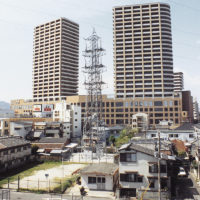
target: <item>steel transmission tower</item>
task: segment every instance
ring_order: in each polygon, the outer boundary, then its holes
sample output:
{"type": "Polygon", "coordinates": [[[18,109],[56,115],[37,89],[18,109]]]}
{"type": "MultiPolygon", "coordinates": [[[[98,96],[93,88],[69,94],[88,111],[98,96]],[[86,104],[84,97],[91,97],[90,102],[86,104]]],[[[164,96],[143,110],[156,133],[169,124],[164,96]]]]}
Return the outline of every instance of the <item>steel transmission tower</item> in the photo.
{"type": "Polygon", "coordinates": [[[104,146],[105,138],[105,131],[104,127],[105,123],[102,117],[102,87],[104,83],[102,80],[102,74],[105,68],[105,67],[102,63],[102,57],[105,53],[105,50],[101,46],[101,41],[100,37],[96,33],[94,29],[91,36],[85,39],[86,43],[86,48],[83,54],[85,61],[84,71],[85,75],[85,80],[84,84],[87,92],[86,109],[86,113],[84,121],[83,134],[83,143],[84,147],[92,151],[96,150],[97,156],[100,157],[102,151],[104,146]]]}

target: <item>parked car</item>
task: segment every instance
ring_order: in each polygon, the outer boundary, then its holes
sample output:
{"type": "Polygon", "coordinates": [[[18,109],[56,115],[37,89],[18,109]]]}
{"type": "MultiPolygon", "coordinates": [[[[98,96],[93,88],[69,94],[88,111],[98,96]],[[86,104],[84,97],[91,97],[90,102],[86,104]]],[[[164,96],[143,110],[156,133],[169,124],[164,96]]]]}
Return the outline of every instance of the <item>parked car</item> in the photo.
{"type": "Polygon", "coordinates": [[[178,176],[181,177],[186,177],[187,175],[183,167],[179,167],[179,171],[178,176]]]}

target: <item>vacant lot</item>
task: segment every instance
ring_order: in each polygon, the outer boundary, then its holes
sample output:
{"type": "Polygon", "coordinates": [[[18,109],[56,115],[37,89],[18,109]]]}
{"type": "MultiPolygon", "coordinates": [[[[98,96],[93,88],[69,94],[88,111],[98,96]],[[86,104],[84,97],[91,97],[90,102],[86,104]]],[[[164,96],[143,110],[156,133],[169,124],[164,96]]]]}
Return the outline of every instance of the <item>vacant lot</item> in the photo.
{"type": "MultiPolygon", "coordinates": [[[[10,178],[9,188],[18,189],[18,181],[17,179],[20,175],[20,179],[19,184],[21,189],[36,190],[51,190],[56,187],[62,184],[63,184],[63,180],[67,180],[66,179],[71,177],[73,173],[82,168],[86,165],[82,164],[78,164],[64,163],[63,165],[59,162],[51,162],[47,163],[44,163],[32,168],[18,174],[10,178]]],[[[4,180],[3,188],[7,188],[8,187],[7,180],[4,180]]]]}

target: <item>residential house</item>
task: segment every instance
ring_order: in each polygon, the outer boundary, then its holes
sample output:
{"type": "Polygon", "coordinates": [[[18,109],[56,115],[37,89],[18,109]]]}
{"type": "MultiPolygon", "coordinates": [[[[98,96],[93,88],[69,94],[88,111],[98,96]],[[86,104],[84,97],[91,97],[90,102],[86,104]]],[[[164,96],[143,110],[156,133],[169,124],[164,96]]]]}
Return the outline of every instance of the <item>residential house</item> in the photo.
{"type": "Polygon", "coordinates": [[[133,115],[132,116],[132,128],[137,128],[139,132],[145,132],[148,128],[149,125],[148,120],[148,115],[145,113],[138,113],[133,115]]]}
{"type": "Polygon", "coordinates": [[[38,141],[33,142],[32,144],[37,145],[39,148],[39,152],[45,153],[49,153],[53,150],[64,150],[66,145],[70,143],[68,138],[65,137],[61,138],[57,138],[46,137],[42,138],[38,141]]]}
{"type": "Polygon", "coordinates": [[[113,163],[100,163],[98,164],[91,164],[87,166],[80,171],[81,177],[81,183],[83,187],[88,189],[91,190],[99,190],[114,191],[116,188],[118,181],[118,165],[113,163]]]}
{"type": "MultiPolygon", "coordinates": [[[[146,199],[157,200],[158,198],[158,151],[157,153],[158,146],[154,140],[132,140],[131,143],[123,145],[119,150],[119,187],[117,193],[118,199],[130,199],[131,197],[135,197],[139,199],[144,195],[142,199],[146,199]]],[[[171,147],[171,143],[162,141],[161,144],[161,158],[160,162],[161,178],[161,199],[170,199],[171,193],[171,163],[175,162],[175,157],[172,156],[171,147]]]]}
{"type": "MultiPolygon", "coordinates": [[[[160,138],[167,140],[181,140],[185,142],[190,142],[196,139],[198,134],[198,132],[194,130],[194,125],[190,123],[184,123],[183,125],[175,129],[171,130],[165,129],[161,129],[160,132],[160,138]]],[[[158,131],[156,130],[148,130],[146,136],[149,139],[158,138],[158,131]]]]}
{"type": "Polygon", "coordinates": [[[0,140],[0,173],[4,172],[10,169],[15,168],[26,163],[28,161],[31,154],[31,147],[30,143],[19,137],[1,137],[0,140]]]}
{"type": "Polygon", "coordinates": [[[32,130],[32,124],[34,124],[30,121],[12,121],[14,122],[10,122],[10,135],[13,136],[19,136],[25,138],[28,133],[32,130]]]}

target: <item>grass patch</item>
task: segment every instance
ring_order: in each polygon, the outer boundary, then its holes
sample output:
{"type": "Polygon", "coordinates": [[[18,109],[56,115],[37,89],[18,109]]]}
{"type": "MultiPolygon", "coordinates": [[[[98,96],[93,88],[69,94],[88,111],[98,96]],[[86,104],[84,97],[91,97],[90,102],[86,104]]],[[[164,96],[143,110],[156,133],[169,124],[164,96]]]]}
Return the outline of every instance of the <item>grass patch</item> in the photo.
{"type": "Polygon", "coordinates": [[[16,171],[15,169],[15,174],[14,171],[7,174],[7,176],[1,179],[0,182],[0,188],[1,188],[3,184],[7,184],[8,182],[8,177],[11,183],[12,182],[18,180],[18,175],[20,178],[21,179],[28,176],[34,175],[34,173],[38,171],[43,170],[49,169],[54,167],[59,166],[63,163],[60,162],[50,161],[49,162],[39,163],[39,164],[34,163],[34,165],[32,164],[28,165],[22,169],[18,170],[20,171],[19,173],[17,169],[16,171]]]}
{"type": "Polygon", "coordinates": [[[76,180],[81,176],[77,174],[69,178],[65,178],[61,181],[63,181],[63,187],[62,184],[55,187],[54,188],[52,191],[54,193],[63,193],[69,188],[74,185],[75,181],[76,183],[76,180]]]}

